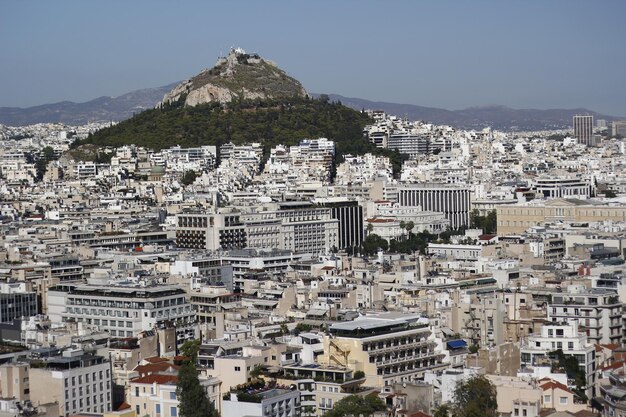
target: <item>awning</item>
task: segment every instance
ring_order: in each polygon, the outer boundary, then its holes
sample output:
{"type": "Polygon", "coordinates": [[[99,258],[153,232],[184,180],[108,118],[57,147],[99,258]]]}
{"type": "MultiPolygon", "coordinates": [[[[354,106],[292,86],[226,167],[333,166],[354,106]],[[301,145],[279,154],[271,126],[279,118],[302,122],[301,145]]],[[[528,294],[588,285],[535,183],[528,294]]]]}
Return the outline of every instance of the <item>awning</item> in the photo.
{"type": "Polygon", "coordinates": [[[463,340],[454,340],[452,341],[448,341],[447,344],[448,348],[451,349],[458,349],[467,347],[467,343],[463,340]]]}

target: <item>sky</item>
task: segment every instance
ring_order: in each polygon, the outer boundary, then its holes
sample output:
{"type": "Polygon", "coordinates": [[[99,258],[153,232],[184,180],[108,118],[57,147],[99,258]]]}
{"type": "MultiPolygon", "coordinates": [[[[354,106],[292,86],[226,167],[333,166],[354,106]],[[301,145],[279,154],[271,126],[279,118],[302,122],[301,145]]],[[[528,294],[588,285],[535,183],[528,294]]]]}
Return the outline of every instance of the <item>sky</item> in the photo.
{"type": "Polygon", "coordinates": [[[137,89],[161,86],[193,76],[202,69],[212,67],[220,54],[226,54],[232,45],[274,61],[311,91],[375,100],[454,109],[496,104],[519,108],[586,108],[609,115],[626,116],[626,1],[533,0],[519,1],[446,0],[396,1],[197,1],[123,0],[37,1],[1,0],[0,9],[0,106],[24,107],[66,100],[83,102],[104,95],[116,96],[137,89]]]}

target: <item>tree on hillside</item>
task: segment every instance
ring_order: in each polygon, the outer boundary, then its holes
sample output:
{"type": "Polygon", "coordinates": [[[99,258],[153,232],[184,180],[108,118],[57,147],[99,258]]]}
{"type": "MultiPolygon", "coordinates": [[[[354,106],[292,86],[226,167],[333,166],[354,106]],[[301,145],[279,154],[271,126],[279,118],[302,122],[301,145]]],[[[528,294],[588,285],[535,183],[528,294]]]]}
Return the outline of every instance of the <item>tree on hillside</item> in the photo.
{"type": "Polygon", "coordinates": [[[454,408],[453,415],[457,417],[495,417],[497,414],[497,408],[496,387],[483,375],[473,377],[463,381],[458,382],[454,392],[454,408]]]}
{"type": "Polygon", "coordinates": [[[178,372],[177,395],[179,402],[179,413],[180,417],[220,417],[212,402],[208,398],[205,389],[200,383],[197,370],[195,365],[200,345],[199,341],[187,341],[181,348],[181,352],[185,357],[184,361],[178,372]]]}
{"type": "Polygon", "coordinates": [[[374,412],[387,410],[387,408],[384,402],[374,394],[371,394],[366,396],[351,395],[343,398],[336,403],[331,410],[325,413],[325,417],[336,417],[359,416],[367,417],[368,416],[372,416],[374,412]]]}

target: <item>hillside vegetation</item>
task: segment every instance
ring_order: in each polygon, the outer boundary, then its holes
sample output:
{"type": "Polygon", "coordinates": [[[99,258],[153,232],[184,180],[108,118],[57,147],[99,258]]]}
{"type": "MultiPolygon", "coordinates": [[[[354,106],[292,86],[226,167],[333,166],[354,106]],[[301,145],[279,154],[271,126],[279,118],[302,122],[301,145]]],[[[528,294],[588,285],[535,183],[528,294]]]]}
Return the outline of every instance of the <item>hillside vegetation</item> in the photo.
{"type": "Polygon", "coordinates": [[[203,145],[220,145],[230,142],[237,144],[252,142],[261,142],[267,155],[271,147],[281,144],[290,146],[298,143],[301,139],[324,137],[336,141],[336,155],[353,154],[361,154],[371,152],[392,157],[397,169],[401,161],[400,155],[391,151],[378,149],[363,136],[363,127],[372,121],[364,114],[346,107],[337,102],[330,102],[326,99],[294,98],[290,99],[240,102],[224,105],[209,103],[192,107],[182,106],[183,98],[175,104],[145,111],[114,126],[98,131],[75,145],[88,144],[117,147],[132,144],[158,150],[176,145],[191,147],[203,145]]]}

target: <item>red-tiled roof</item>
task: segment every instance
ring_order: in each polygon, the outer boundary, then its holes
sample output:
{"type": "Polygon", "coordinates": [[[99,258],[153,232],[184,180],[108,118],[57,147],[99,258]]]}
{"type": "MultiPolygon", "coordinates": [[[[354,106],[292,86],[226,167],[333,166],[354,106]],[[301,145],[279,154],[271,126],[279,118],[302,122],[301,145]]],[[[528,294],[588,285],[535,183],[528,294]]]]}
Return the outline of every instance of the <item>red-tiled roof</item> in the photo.
{"type": "Polygon", "coordinates": [[[149,357],[151,358],[146,358],[145,361],[152,363],[167,362],[168,360],[167,358],[157,357],[149,357]]]}
{"type": "Polygon", "coordinates": [[[135,378],[130,381],[131,383],[148,384],[154,384],[154,383],[162,385],[165,384],[177,384],[177,377],[178,376],[174,375],[152,374],[144,377],[135,378]]]}
{"type": "Polygon", "coordinates": [[[132,408],[131,407],[131,405],[126,402],[123,402],[117,409],[116,411],[120,411],[124,410],[132,408]]]}
{"type": "Polygon", "coordinates": [[[431,416],[427,414],[420,411],[419,411],[415,413],[410,415],[410,417],[429,417],[431,416]]]}
{"type": "Polygon", "coordinates": [[[551,389],[560,389],[569,393],[573,392],[565,385],[553,380],[550,380],[550,381],[540,385],[541,388],[545,391],[551,389]]]}
{"type": "Polygon", "coordinates": [[[147,365],[138,365],[134,370],[138,372],[142,376],[148,374],[152,374],[166,371],[171,368],[175,370],[179,370],[179,367],[168,362],[160,362],[158,363],[151,363],[147,365]]]}
{"type": "Polygon", "coordinates": [[[602,347],[610,350],[613,351],[620,347],[619,345],[612,343],[608,344],[601,345],[602,347]]]}
{"type": "Polygon", "coordinates": [[[479,236],[479,240],[491,240],[497,236],[496,234],[483,234],[479,236]]]}
{"type": "Polygon", "coordinates": [[[394,222],[397,220],[393,219],[389,219],[375,218],[370,218],[372,219],[367,219],[367,222],[372,223],[387,223],[394,222]]]}
{"type": "Polygon", "coordinates": [[[621,368],[626,363],[623,361],[619,361],[609,365],[601,367],[600,369],[604,371],[608,370],[612,370],[621,368]]]}

